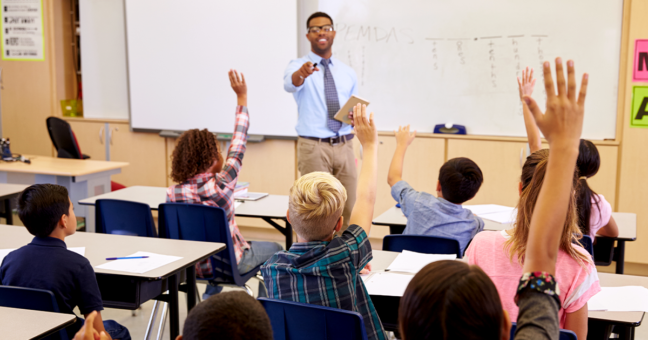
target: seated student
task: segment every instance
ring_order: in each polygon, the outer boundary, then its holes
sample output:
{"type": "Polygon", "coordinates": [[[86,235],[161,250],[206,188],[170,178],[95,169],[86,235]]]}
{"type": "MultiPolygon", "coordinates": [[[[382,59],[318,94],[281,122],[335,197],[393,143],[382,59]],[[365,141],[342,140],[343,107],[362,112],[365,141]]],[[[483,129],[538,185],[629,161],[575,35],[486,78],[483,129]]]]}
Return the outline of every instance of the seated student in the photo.
{"type": "Polygon", "coordinates": [[[415,138],[416,132],[410,134],[409,124],[406,128],[401,127],[395,132],[397,144],[388,175],[388,183],[391,187],[391,195],[400,205],[403,213],[407,218],[407,224],[403,235],[422,235],[437,236],[455,239],[459,241],[462,254],[468,244],[478,232],[482,231],[484,227],[484,221],[469,210],[462,207],[461,204],[473,198],[478,191],[483,181],[483,176],[479,167],[471,160],[467,158],[455,158],[448,161],[441,167],[436,190],[437,197],[429,193],[417,191],[402,179],[403,166],[406,150],[415,138]]]}
{"type": "MultiPolygon", "coordinates": [[[[94,328],[100,332],[105,331],[111,337],[117,339],[131,339],[128,330],[112,320],[102,321],[100,312],[103,308],[102,298],[93,269],[87,258],[66,249],[65,238],[76,233],[76,218],[66,187],[50,184],[36,184],[25,189],[18,198],[18,210],[19,218],[30,233],[35,236],[31,243],[8,254],[4,259],[0,268],[0,280],[2,285],[47,290],[53,292],[61,313],[73,314],[75,306],[86,317],[94,311],[98,311],[94,319],[94,328]]],[[[66,329],[71,338],[84,323],[83,319],[77,318],[77,321],[66,329]]]]}
{"type": "Polygon", "coordinates": [[[328,173],[320,172],[309,173],[296,180],[290,191],[289,207],[287,216],[299,240],[287,251],[278,252],[261,267],[268,293],[271,298],[307,303],[355,311],[362,315],[369,339],[386,339],[385,331],[359,274],[372,258],[372,251],[368,236],[371,228],[376,194],[377,156],[377,132],[373,119],[373,114],[367,118],[366,107],[358,105],[354,109],[355,132],[364,150],[362,168],[358,179],[357,198],[350,217],[349,226],[340,236],[333,236],[342,228],[343,222],[342,212],[347,198],[346,189],[337,179],[328,173]]]}
{"type": "MultiPolygon", "coordinates": [[[[530,239],[529,231],[531,218],[543,184],[547,177],[548,163],[550,156],[549,148],[533,152],[527,159],[523,167],[519,189],[520,195],[517,218],[513,229],[500,231],[489,231],[481,233],[474,238],[466,253],[468,263],[480,266],[492,279],[500,294],[504,308],[514,322],[518,317],[518,310],[513,301],[518,284],[517,279],[522,272],[525,250],[530,239]]],[[[556,277],[560,285],[562,308],[559,314],[561,327],[575,332],[579,338],[585,338],[587,333],[587,300],[600,291],[600,287],[596,269],[589,254],[581,246],[574,243],[581,235],[577,222],[577,210],[573,193],[567,211],[567,217],[560,234],[560,249],[558,253],[556,277]]],[[[574,168],[571,173],[573,177],[573,187],[578,188],[578,171],[574,168]]]]}
{"type": "MultiPolygon", "coordinates": [[[[246,242],[239,230],[234,217],[234,202],[233,195],[245,151],[248,134],[249,119],[247,107],[247,87],[242,73],[239,77],[239,73],[230,69],[229,76],[232,88],[237,96],[235,128],[228,153],[227,160],[223,162],[216,136],[206,129],[202,130],[195,129],[186,131],[179,137],[177,145],[172,154],[172,169],[171,178],[180,184],[170,186],[167,191],[167,202],[204,204],[223,208],[227,215],[239,272],[243,274],[248,272],[265,261],[282,248],[279,244],[272,242],[246,242]]],[[[198,277],[208,277],[212,275],[212,269],[208,259],[196,265],[196,272],[198,277]]],[[[207,286],[204,298],[222,291],[222,287],[211,284],[207,286]]]]}
{"type": "MultiPolygon", "coordinates": [[[[576,203],[578,214],[578,224],[582,233],[590,236],[594,240],[596,234],[610,237],[614,237],[618,236],[618,227],[613,217],[611,216],[612,210],[610,203],[605,199],[603,195],[599,195],[590,188],[586,179],[595,176],[600,167],[600,158],[598,150],[592,142],[581,138],[579,146],[579,156],[577,162],[577,166],[579,173],[579,184],[576,195],[576,203]]],[[[533,70],[527,67],[522,73],[522,80],[518,78],[519,92],[523,108],[523,113],[528,140],[530,154],[541,149],[541,140],[540,133],[532,117],[528,107],[524,101],[523,96],[531,96],[533,92],[535,81],[533,77],[533,70]]]]}
{"type": "MultiPolygon", "coordinates": [[[[556,282],[557,259],[564,232],[568,210],[573,204],[573,172],[563,170],[574,168],[578,154],[578,141],[582,129],[584,102],[587,86],[587,73],[583,77],[580,93],[577,97],[573,61],[568,61],[568,85],[566,88],[561,61],[558,57],[556,64],[558,95],[549,90],[546,114],[542,113],[533,99],[524,97],[530,104],[533,116],[553,149],[548,159],[543,183],[535,190],[539,192],[535,205],[527,208],[534,211],[528,230],[529,243],[523,249],[524,266],[515,289],[515,294],[504,299],[517,302],[519,310],[515,340],[538,339],[559,339],[559,311],[565,292],[558,289],[558,284],[562,285],[561,281],[556,282]]],[[[500,302],[498,291],[492,281],[479,267],[459,261],[438,261],[425,266],[410,282],[401,300],[399,311],[399,326],[403,340],[424,339],[481,339],[508,340],[510,335],[510,321],[500,302]]],[[[545,86],[550,89],[554,87],[549,62],[544,62],[545,86]]],[[[469,247],[469,252],[479,237],[480,233],[469,247]]]]}

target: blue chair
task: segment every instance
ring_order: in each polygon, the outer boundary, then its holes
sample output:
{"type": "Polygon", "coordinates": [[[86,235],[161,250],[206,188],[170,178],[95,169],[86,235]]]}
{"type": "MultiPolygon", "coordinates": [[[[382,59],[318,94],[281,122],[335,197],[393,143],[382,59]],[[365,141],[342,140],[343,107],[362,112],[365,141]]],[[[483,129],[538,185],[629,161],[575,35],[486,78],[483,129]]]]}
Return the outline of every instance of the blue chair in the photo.
{"type": "MultiPolygon", "coordinates": [[[[0,306],[5,307],[25,309],[59,313],[60,311],[56,299],[52,292],[45,290],[27,288],[10,286],[0,286],[0,306]]],[[[69,340],[67,333],[64,328],[58,332],[59,337],[54,334],[47,339],[54,339],[69,340]]]]}
{"type": "Polygon", "coordinates": [[[264,298],[258,298],[259,302],[263,305],[270,319],[272,327],[274,340],[295,340],[299,339],[322,340],[366,340],[367,336],[363,318],[359,313],[335,308],[289,301],[264,298]]]}
{"type": "Polygon", "coordinates": [[[594,253],[593,242],[592,238],[588,235],[583,235],[583,236],[579,241],[585,250],[587,250],[593,257],[594,253]]]}
{"type": "MultiPolygon", "coordinates": [[[[559,340],[578,340],[577,335],[573,332],[568,330],[560,329],[559,340]]],[[[510,339],[513,340],[517,326],[515,322],[513,322],[511,328],[510,339]]]]}
{"type": "Polygon", "coordinates": [[[403,250],[407,250],[415,252],[431,254],[456,254],[458,259],[463,257],[463,256],[460,250],[460,245],[458,241],[454,239],[433,236],[417,235],[386,235],[383,240],[383,250],[387,251],[402,252],[403,250]]]}
{"type": "Polygon", "coordinates": [[[150,206],[146,204],[128,201],[109,199],[98,199],[95,205],[96,212],[95,217],[96,221],[96,233],[143,236],[144,237],[157,237],[150,206]]]}
{"type": "Polygon", "coordinates": [[[197,241],[226,243],[226,249],[210,257],[213,276],[199,279],[210,281],[217,284],[232,284],[247,289],[248,293],[252,293],[246,282],[258,272],[261,265],[257,266],[247,273],[239,273],[228,221],[225,211],[221,208],[198,204],[172,203],[164,203],[159,205],[159,229],[160,237],[164,238],[197,241]]]}

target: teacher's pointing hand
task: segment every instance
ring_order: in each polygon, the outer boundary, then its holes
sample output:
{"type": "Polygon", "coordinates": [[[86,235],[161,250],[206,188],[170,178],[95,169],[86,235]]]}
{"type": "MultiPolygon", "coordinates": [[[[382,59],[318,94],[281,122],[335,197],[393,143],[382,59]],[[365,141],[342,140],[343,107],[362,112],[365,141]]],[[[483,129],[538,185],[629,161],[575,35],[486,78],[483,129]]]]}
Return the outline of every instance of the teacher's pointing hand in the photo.
{"type": "Polygon", "coordinates": [[[312,62],[309,61],[305,63],[298,70],[294,72],[292,77],[293,85],[297,86],[301,86],[304,82],[307,77],[308,77],[316,71],[320,71],[318,67],[314,66],[312,62]]]}

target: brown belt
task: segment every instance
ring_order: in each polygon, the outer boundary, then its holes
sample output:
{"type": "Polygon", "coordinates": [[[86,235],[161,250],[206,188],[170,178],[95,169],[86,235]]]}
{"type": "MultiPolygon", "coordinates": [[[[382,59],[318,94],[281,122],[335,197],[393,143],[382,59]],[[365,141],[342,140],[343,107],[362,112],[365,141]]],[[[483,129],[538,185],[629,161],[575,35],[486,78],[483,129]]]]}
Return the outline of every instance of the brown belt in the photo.
{"type": "Polygon", "coordinates": [[[346,134],[348,135],[343,135],[338,137],[320,138],[304,136],[300,136],[300,138],[302,138],[331,144],[332,145],[337,145],[353,139],[355,135],[351,134],[346,134]]]}

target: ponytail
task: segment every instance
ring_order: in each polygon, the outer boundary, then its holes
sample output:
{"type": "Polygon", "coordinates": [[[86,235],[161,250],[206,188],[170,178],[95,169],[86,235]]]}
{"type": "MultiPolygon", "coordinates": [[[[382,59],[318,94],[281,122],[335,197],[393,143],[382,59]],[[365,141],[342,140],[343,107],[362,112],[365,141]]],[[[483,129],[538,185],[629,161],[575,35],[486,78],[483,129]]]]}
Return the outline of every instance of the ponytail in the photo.
{"type": "MultiPolygon", "coordinates": [[[[577,162],[577,169],[580,177],[578,189],[576,193],[576,204],[578,208],[578,224],[581,231],[584,235],[590,235],[590,225],[592,206],[592,200],[598,208],[600,201],[598,195],[590,188],[587,182],[587,178],[594,176],[598,171],[600,167],[600,157],[597,147],[590,141],[581,139],[579,147],[579,154],[577,162]]],[[[599,212],[600,215],[600,207],[599,212]]]]}

